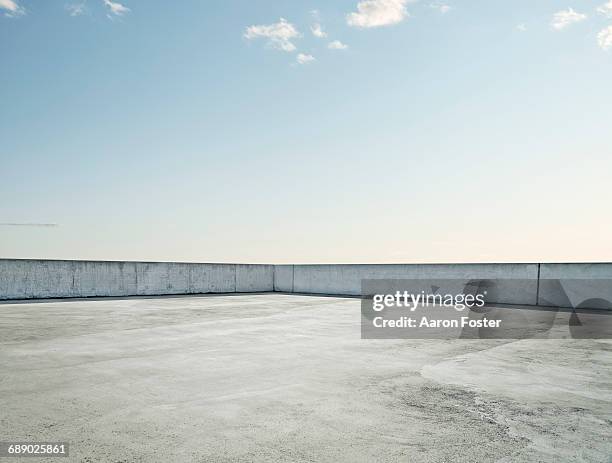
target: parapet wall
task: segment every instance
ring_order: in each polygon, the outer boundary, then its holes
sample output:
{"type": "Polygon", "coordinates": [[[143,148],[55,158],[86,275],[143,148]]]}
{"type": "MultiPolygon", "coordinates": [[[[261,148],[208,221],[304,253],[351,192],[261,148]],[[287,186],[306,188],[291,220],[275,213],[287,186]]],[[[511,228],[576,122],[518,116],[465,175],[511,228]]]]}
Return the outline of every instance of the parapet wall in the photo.
{"type": "Polygon", "coordinates": [[[353,295],[361,295],[361,280],[366,279],[394,279],[428,281],[439,285],[438,280],[462,280],[466,284],[471,280],[495,280],[497,287],[494,300],[488,302],[508,304],[550,306],[571,308],[575,307],[601,309],[612,309],[612,263],[525,264],[509,264],[384,264],[372,265],[366,264],[318,265],[275,265],[274,290],[279,291],[312,294],[353,295]]]}
{"type": "Polygon", "coordinates": [[[58,260],[7,260],[0,260],[0,299],[62,298],[79,297],[217,293],[272,291],[274,267],[270,265],[216,264],[147,262],[64,261],[58,260]]]}
{"type": "Polygon", "coordinates": [[[540,264],[539,279],[539,290],[538,305],[544,306],[567,307],[576,307],[600,309],[612,309],[612,263],[589,263],[579,264],[567,263],[565,264],[540,264]]]}
{"type": "Polygon", "coordinates": [[[362,279],[393,279],[433,281],[444,279],[463,280],[496,280],[499,284],[493,302],[509,304],[612,309],[612,263],[578,264],[339,264],[317,265],[283,265],[141,262],[40,260],[14,259],[0,259],[0,299],[70,298],[77,297],[261,292],[276,291],[294,293],[360,296],[362,279]]]}
{"type": "Polygon", "coordinates": [[[467,282],[471,280],[499,280],[503,285],[496,302],[514,304],[537,305],[538,264],[370,264],[344,264],[342,265],[297,265],[275,266],[275,290],[302,293],[349,295],[361,295],[361,281],[365,279],[408,280],[431,281],[433,285],[438,280],[461,280],[467,282]]]}

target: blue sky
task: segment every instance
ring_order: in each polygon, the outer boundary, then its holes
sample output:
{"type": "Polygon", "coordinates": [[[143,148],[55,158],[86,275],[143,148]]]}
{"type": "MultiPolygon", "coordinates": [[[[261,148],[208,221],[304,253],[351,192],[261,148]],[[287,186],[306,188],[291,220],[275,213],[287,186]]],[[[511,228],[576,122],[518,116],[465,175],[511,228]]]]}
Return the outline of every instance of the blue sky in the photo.
{"type": "Polygon", "coordinates": [[[56,223],[56,227],[0,225],[0,257],[206,261],[287,262],[612,261],[611,175],[612,161],[612,1],[450,0],[446,2],[389,0],[289,1],[112,1],[0,0],[0,223],[56,223]]]}

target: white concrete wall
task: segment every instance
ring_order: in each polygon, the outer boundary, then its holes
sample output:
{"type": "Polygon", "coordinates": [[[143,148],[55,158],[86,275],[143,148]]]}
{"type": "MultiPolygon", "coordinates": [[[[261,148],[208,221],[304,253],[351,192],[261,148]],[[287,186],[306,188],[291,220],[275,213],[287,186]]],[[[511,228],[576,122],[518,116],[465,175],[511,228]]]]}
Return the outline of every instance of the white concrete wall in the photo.
{"type": "Polygon", "coordinates": [[[139,263],[136,264],[137,278],[137,295],[174,294],[185,294],[190,293],[189,282],[189,264],[181,263],[139,263]]]}
{"type": "Polygon", "coordinates": [[[190,264],[190,293],[227,293],[236,291],[236,266],[233,264],[190,264]]]}
{"type": "Polygon", "coordinates": [[[497,287],[491,302],[514,304],[612,309],[612,264],[468,264],[360,265],[356,264],[328,265],[272,265],[81,261],[0,259],[0,299],[61,298],[80,297],[179,294],[276,291],[315,294],[346,295],[360,296],[363,279],[385,279],[418,280],[417,286],[439,283],[441,279],[467,283],[471,280],[495,280],[497,287]]]}
{"type": "Polygon", "coordinates": [[[62,297],[117,296],[136,294],[136,263],[130,262],[99,262],[77,261],[25,260],[0,260],[0,299],[16,299],[62,297]]]}
{"type": "Polygon", "coordinates": [[[270,291],[274,291],[274,265],[256,265],[236,264],[236,292],[249,292],[270,291]]]}
{"type": "Polygon", "coordinates": [[[273,291],[273,265],[204,264],[194,263],[130,262],[74,261],[0,259],[0,299],[62,298],[75,297],[148,295],[273,291]]]}

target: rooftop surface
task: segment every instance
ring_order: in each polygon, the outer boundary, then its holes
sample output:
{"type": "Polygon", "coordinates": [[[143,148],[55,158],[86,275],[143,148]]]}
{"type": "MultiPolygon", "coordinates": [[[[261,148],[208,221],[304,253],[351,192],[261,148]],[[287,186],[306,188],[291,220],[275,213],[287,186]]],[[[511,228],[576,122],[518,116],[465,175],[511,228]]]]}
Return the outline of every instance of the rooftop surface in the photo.
{"type": "Polygon", "coordinates": [[[612,451],[612,341],[606,340],[570,339],[532,340],[361,340],[360,335],[360,299],[270,294],[245,295],[0,303],[0,425],[3,440],[69,441],[71,461],[349,461],[608,461],[612,451]]]}

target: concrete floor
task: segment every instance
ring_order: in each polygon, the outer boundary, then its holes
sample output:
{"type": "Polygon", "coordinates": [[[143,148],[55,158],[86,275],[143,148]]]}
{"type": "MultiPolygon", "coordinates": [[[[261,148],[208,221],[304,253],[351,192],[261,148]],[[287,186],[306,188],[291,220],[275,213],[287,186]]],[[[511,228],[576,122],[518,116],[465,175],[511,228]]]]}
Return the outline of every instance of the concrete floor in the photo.
{"type": "Polygon", "coordinates": [[[152,461],[167,462],[198,461],[317,461],[338,462],[411,461],[439,462],[612,461],[612,342],[605,340],[360,340],[360,300],[273,294],[255,295],[71,301],[0,304],[0,440],[70,441],[70,458],[49,461],[112,462],[152,461]]]}

